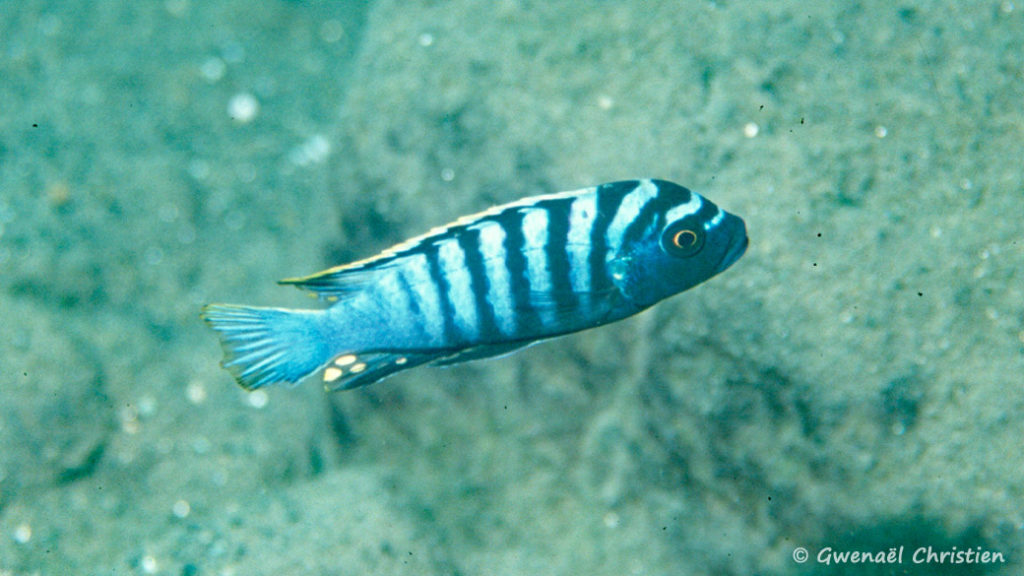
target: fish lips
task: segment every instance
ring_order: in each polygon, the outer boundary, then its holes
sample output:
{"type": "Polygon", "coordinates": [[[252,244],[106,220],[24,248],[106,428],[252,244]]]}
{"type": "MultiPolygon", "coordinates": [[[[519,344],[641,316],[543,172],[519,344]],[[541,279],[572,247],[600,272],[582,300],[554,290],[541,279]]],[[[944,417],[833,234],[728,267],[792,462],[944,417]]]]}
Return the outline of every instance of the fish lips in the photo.
{"type": "Polygon", "coordinates": [[[749,239],[746,232],[745,224],[741,218],[729,215],[730,221],[724,224],[735,230],[730,235],[732,241],[720,263],[717,268],[717,272],[722,272],[728,268],[743,256],[749,244],[749,239]]]}

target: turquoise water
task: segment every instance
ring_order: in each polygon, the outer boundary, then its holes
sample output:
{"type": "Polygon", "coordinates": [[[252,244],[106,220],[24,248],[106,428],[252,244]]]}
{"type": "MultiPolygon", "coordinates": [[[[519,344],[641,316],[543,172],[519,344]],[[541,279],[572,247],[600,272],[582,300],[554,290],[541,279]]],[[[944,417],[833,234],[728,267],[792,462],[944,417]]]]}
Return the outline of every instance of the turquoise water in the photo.
{"type": "Polygon", "coordinates": [[[1015,574],[1023,551],[1024,265],[1024,113],[1024,7],[1013,3],[545,2],[193,2],[0,2],[0,574],[1015,574]],[[746,256],[726,273],[631,320],[539,345],[511,357],[446,369],[417,369],[362,390],[327,395],[316,385],[245,393],[220,368],[217,341],[197,318],[201,305],[215,301],[298,307],[316,304],[277,281],[362,257],[444,222],[519,197],[645,175],[680,181],[745,219],[752,242],[746,256]],[[915,563],[915,551],[928,548],[1003,555],[1005,562],[915,563]],[[829,551],[887,552],[903,547],[902,564],[824,563],[829,551]]]}

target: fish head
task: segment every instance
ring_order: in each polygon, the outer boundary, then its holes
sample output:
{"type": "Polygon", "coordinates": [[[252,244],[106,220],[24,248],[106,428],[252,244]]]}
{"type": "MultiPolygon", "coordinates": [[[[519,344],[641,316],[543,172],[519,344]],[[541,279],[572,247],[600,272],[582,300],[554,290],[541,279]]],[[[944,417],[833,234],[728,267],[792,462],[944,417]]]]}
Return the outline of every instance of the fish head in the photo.
{"type": "Polygon", "coordinates": [[[700,195],[679,187],[687,195],[680,194],[678,203],[667,207],[644,233],[609,264],[613,281],[626,299],[638,308],[643,309],[671,296],[689,289],[726,270],[744,254],[749,242],[744,221],[738,216],[728,213],[700,195]]]}

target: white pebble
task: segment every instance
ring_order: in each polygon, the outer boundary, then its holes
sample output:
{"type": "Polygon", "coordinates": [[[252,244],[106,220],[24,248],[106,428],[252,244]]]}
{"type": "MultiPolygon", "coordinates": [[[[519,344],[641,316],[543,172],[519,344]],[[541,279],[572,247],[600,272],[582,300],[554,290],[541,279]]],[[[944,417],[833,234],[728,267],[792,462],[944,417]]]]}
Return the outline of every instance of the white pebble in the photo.
{"type": "MultiPolygon", "coordinates": [[[[155,412],[157,407],[157,403],[155,398],[149,395],[145,395],[140,397],[137,404],[139,417],[147,417],[153,415],[155,412]]],[[[162,259],[162,251],[160,251],[159,260],[158,258],[157,263],[162,259]]]]}
{"type": "Polygon", "coordinates": [[[186,390],[187,398],[191,404],[197,405],[203,403],[207,397],[207,393],[203,384],[203,383],[197,381],[193,381],[188,384],[186,390]]]}
{"type": "Polygon", "coordinates": [[[187,517],[190,513],[190,505],[188,501],[182,499],[175,502],[172,507],[172,511],[175,517],[182,519],[187,517]]]}
{"type": "Polygon", "coordinates": [[[247,394],[247,399],[250,406],[257,409],[262,409],[268,404],[269,400],[267,393],[261,390],[257,390],[247,394]]]}
{"type": "Polygon", "coordinates": [[[330,152],[330,141],[323,135],[317,134],[312,136],[306,141],[297,147],[290,153],[289,158],[292,163],[298,166],[306,166],[324,161],[328,156],[330,152]]]}
{"type": "Polygon", "coordinates": [[[32,529],[30,525],[24,523],[17,526],[14,531],[13,536],[14,540],[19,544],[27,544],[31,540],[32,534],[32,529]]]}
{"type": "Polygon", "coordinates": [[[165,9],[173,16],[178,17],[182,17],[188,9],[188,0],[167,0],[165,3],[165,9]]]}
{"type": "Polygon", "coordinates": [[[212,83],[219,81],[224,75],[226,71],[226,66],[223,60],[216,57],[212,57],[205,61],[200,67],[200,73],[206,80],[212,83]]]}
{"type": "Polygon", "coordinates": [[[608,512],[603,518],[603,523],[605,527],[610,529],[614,529],[618,527],[620,523],[620,519],[618,515],[614,512],[608,512]]]}
{"type": "Polygon", "coordinates": [[[242,123],[247,123],[253,120],[259,111],[259,103],[253,94],[244,92],[235,95],[231,99],[228,106],[228,112],[230,117],[237,122],[242,123]]]}
{"type": "Polygon", "coordinates": [[[339,41],[343,38],[345,33],[343,25],[338,20],[331,19],[324,21],[320,28],[320,35],[322,40],[328,43],[335,43],[339,41]]]}

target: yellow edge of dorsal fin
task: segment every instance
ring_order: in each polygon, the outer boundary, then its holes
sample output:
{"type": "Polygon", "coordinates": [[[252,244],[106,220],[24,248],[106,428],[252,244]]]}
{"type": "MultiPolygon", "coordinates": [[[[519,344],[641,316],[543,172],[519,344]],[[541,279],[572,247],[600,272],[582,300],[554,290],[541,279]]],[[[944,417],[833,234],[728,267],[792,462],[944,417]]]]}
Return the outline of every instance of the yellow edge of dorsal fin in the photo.
{"type": "MultiPolygon", "coordinates": [[[[460,217],[446,225],[435,227],[423,234],[415,236],[392,246],[372,256],[345,264],[336,266],[305,276],[280,279],[278,283],[284,285],[294,285],[302,289],[324,292],[344,291],[337,288],[333,289],[315,285],[317,280],[325,280],[329,278],[333,281],[341,281],[341,276],[369,268],[375,264],[399,257],[405,252],[430,241],[442,237],[458,228],[468,227],[480,220],[500,214],[506,211],[529,207],[543,201],[554,200],[576,196],[595,190],[595,188],[586,188],[572,191],[560,192],[528,197],[504,204],[493,206],[485,210],[460,217]]],[[[360,279],[352,278],[352,283],[358,283],[360,279]]]]}

